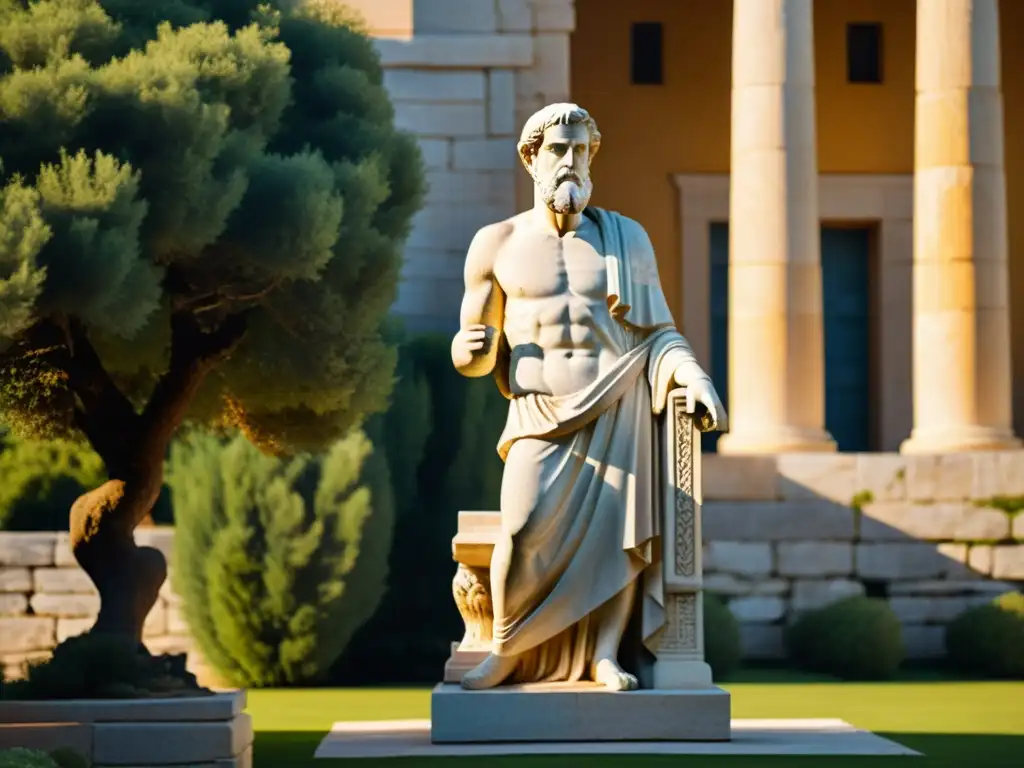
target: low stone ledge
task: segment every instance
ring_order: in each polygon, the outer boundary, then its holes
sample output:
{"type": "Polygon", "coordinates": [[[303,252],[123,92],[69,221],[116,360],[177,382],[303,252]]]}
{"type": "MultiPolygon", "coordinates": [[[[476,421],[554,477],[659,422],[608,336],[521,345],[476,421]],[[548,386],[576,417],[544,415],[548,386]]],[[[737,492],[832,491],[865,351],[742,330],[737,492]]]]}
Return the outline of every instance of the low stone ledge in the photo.
{"type": "Polygon", "coordinates": [[[66,722],[89,723],[114,722],[138,722],[155,723],[230,720],[243,712],[246,705],[246,690],[239,690],[210,695],[152,699],[33,701],[0,701],[0,723],[41,723],[66,722]]]}
{"type": "Polygon", "coordinates": [[[93,727],[93,762],[98,764],[132,766],[200,764],[235,758],[253,743],[253,730],[251,716],[246,713],[240,713],[230,720],[195,722],[121,722],[95,723],[93,727]]]}
{"type": "Polygon", "coordinates": [[[93,754],[93,738],[92,727],[85,723],[57,723],[20,723],[14,724],[0,723],[0,750],[17,748],[50,751],[58,749],[70,749],[84,756],[93,754]]]}
{"type": "Polygon", "coordinates": [[[23,747],[47,750],[66,747],[76,750],[96,767],[131,766],[138,768],[170,766],[251,768],[253,732],[251,716],[243,711],[246,703],[246,691],[236,690],[205,696],[158,699],[119,700],[20,701],[0,702],[0,748],[23,747]]]}

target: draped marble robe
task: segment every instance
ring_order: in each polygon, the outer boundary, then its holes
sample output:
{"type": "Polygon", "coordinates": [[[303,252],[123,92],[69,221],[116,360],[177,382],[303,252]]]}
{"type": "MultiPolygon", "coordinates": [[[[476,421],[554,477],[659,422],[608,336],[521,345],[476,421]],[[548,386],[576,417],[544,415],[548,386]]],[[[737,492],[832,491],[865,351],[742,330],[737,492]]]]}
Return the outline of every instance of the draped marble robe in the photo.
{"type": "Polygon", "coordinates": [[[598,225],[607,266],[607,313],[594,313],[595,330],[619,357],[615,365],[589,387],[567,396],[511,395],[507,342],[501,346],[495,376],[511,407],[497,450],[505,462],[501,507],[503,532],[511,537],[511,560],[505,579],[492,567],[493,653],[521,656],[510,682],[577,681],[587,676],[595,647],[596,611],[625,588],[639,582],[642,641],[653,652],[665,620],[659,539],[662,516],[659,446],[655,417],[663,411],[678,368],[687,382],[706,377],[685,338],[677,332],[660,284],[654,251],[646,232],[634,221],[611,211],[589,208],[584,213],[598,225]]]}

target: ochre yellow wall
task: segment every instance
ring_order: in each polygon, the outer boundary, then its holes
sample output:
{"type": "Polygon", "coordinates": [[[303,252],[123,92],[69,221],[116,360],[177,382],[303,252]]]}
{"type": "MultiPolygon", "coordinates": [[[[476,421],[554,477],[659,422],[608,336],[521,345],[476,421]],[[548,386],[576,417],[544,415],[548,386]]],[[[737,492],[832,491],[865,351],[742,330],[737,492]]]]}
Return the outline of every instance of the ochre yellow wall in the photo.
{"type": "Polygon", "coordinates": [[[593,114],[603,135],[602,148],[593,164],[594,205],[615,209],[640,221],[648,231],[658,255],[662,282],[677,321],[681,318],[678,201],[670,174],[681,172],[725,173],[729,169],[731,0],[577,0],[577,27],[571,41],[571,93],[574,100],[593,114]],[[660,21],[664,26],[664,86],[635,86],[630,83],[629,38],[631,22],[660,21]]]}
{"type": "Polygon", "coordinates": [[[1005,163],[1009,228],[1011,332],[1013,361],[1014,422],[1017,435],[1024,435],[1024,52],[1019,43],[1024,35],[1024,3],[1019,0],[1000,0],[1001,26],[1001,42],[1005,138],[1005,163]]]}
{"type": "MultiPolygon", "coordinates": [[[[677,319],[681,318],[680,271],[680,228],[677,195],[670,176],[675,173],[727,173],[729,168],[731,38],[732,0],[576,0],[577,28],[572,37],[571,72],[572,98],[594,114],[605,140],[594,166],[595,204],[619,210],[643,222],[657,250],[664,288],[677,319]],[[631,22],[661,21],[664,31],[664,86],[633,86],[629,79],[629,31],[631,22]]],[[[826,173],[912,174],[913,168],[915,0],[816,0],[814,8],[819,172],[826,173]],[[845,26],[854,20],[883,23],[883,85],[854,85],[846,82],[845,26]]],[[[1024,436],[1024,47],[1011,43],[1024,37],[1024,0],[1001,0],[1002,44],[1014,363],[1016,431],[1024,436]]]]}

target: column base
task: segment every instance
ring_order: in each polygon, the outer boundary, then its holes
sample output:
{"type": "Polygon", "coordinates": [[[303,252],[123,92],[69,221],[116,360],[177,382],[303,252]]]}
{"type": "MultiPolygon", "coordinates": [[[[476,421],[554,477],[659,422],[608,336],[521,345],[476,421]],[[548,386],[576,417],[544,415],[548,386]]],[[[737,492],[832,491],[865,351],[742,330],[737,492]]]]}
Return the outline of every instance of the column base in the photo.
{"type": "Polygon", "coordinates": [[[1022,441],[1015,437],[1011,429],[974,426],[962,426],[964,427],[933,429],[929,428],[922,429],[916,428],[912,431],[911,436],[900,445],[900,454],[931,454],[965,452],[1016,450],[1022,448],[1022,441]]]}
{"type": "Polygon", "coordinates": [[[717,444],[718,454],[764,454],[818,452],[837,452],[837,445],[828,432],[824,430],[780,426],[762,430],[731,431],[722,435],[717,444]]]}

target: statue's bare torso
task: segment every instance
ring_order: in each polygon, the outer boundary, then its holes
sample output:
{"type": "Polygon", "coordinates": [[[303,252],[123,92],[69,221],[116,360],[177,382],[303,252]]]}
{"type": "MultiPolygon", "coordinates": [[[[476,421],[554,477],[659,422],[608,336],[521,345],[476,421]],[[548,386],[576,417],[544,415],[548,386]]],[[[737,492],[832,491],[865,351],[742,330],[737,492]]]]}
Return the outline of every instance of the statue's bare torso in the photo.
{"type": "Polygon", "coordinates": [[[503,329],[511,349],[510,382],[513,394],[536,393],[562,395],[579,391],[597,380],[619,357],[609,343],[606,330],[612,322],[607,305],[606,259],[602,254],[600,232],[593,221],[584,216],[578,228],[563,235],[538,225],[535,217],[527,213],[498,224],[493,261],[494,282],[504,296],[503,329]]]}

